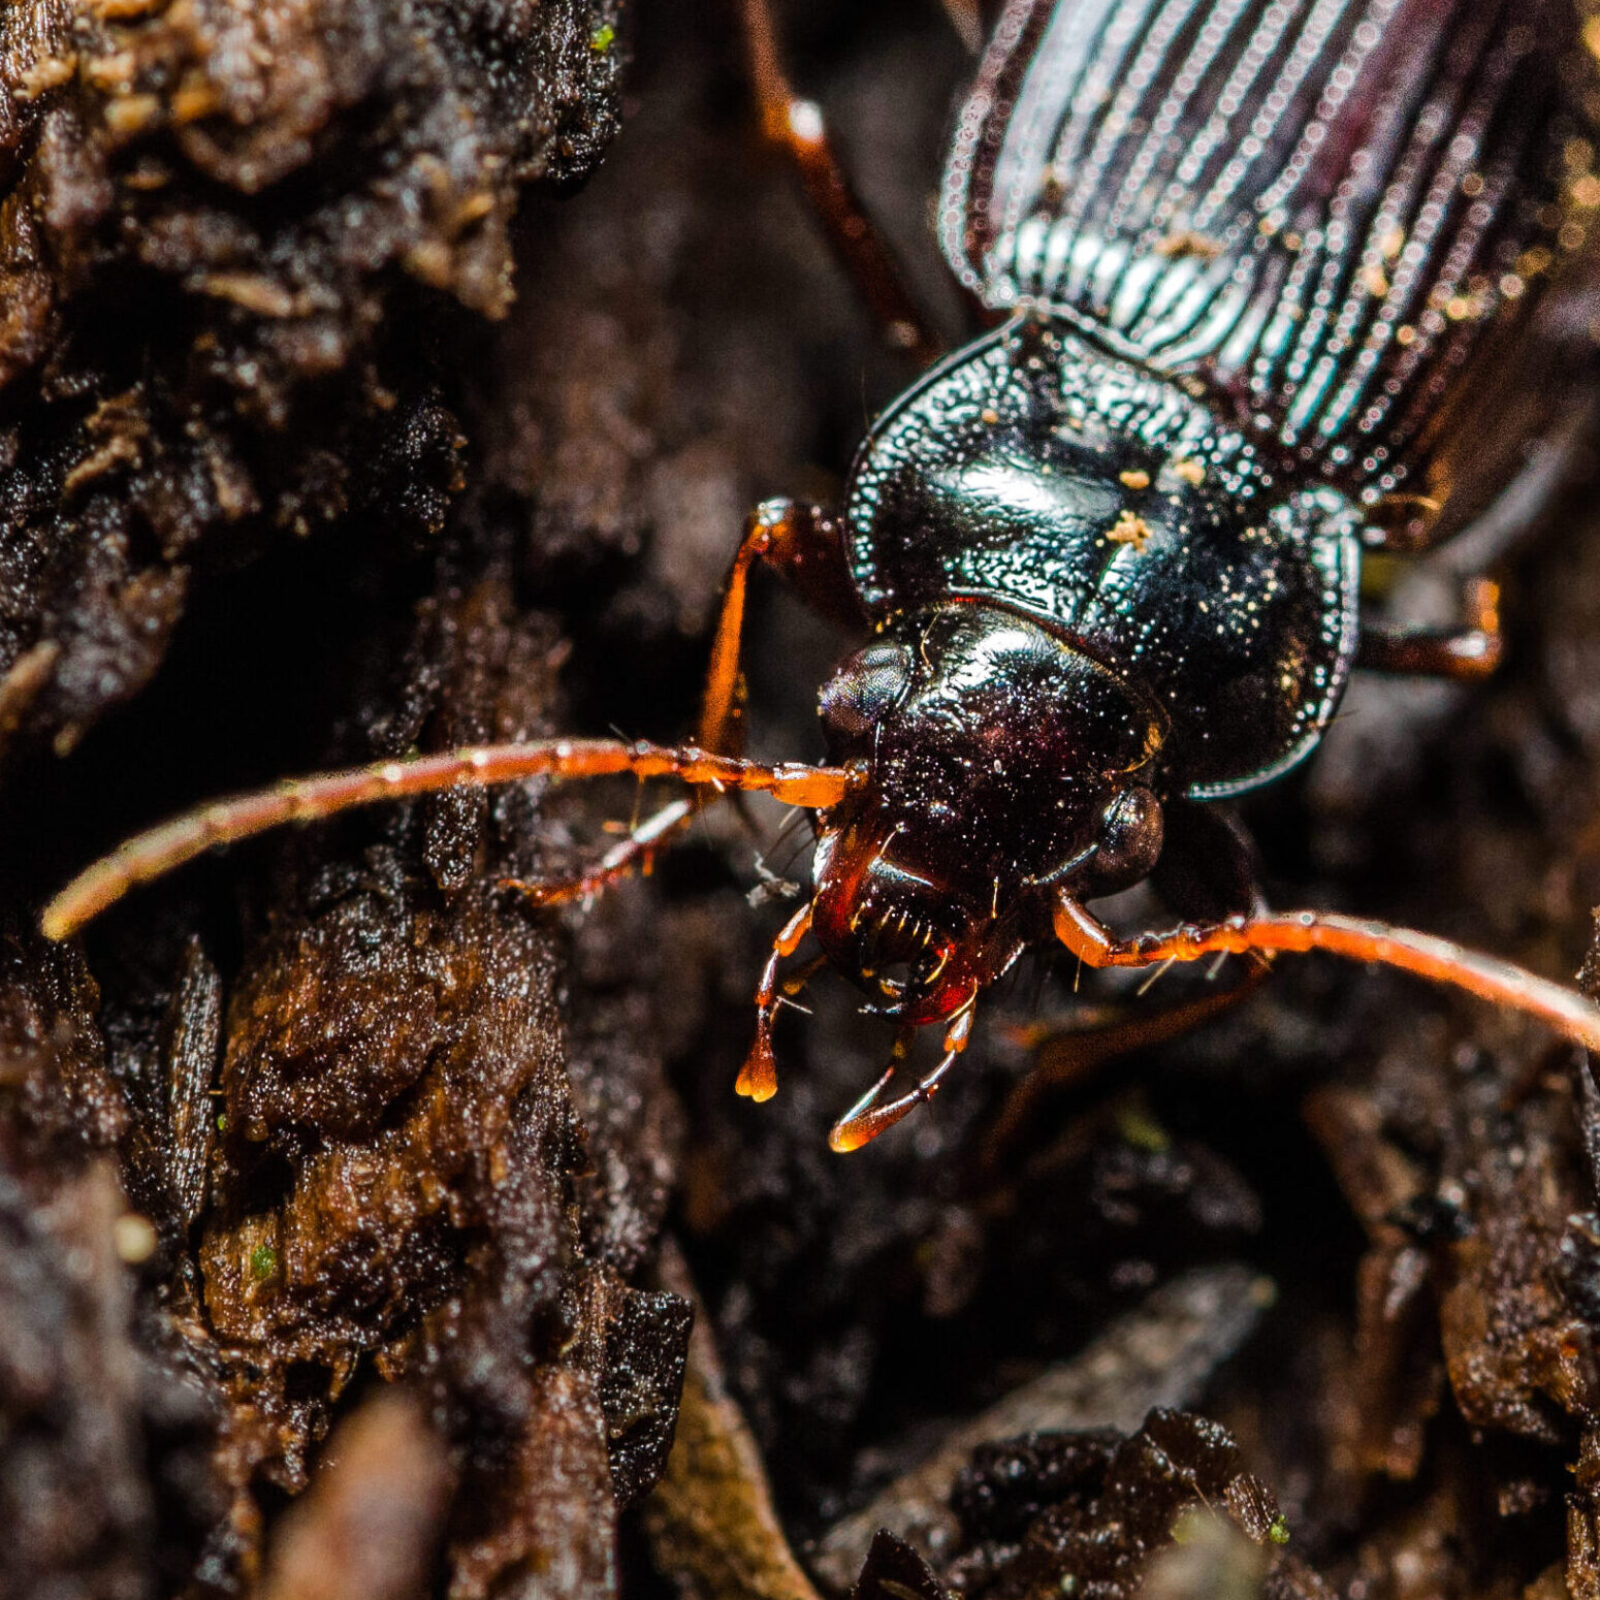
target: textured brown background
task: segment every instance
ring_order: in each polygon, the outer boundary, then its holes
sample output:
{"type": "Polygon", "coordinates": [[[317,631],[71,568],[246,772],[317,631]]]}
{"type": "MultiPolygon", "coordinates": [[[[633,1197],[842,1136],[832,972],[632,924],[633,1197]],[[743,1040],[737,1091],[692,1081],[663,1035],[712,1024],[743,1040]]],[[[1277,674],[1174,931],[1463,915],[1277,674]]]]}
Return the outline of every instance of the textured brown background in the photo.
{"type": "MultiPolygon", "coordinates": [[[[940,1102],[858,1156],[830,1157],[823,1136],[888,1045],[833,983],[779,1030],[784,1092],[764,1109],[732,1099],[757,968],[783,908],[748,902],[755,847],[731,815],[712,814],[658,871],[580,915],[535,912],[496,881],[572,868],[636,802],[629,786],[438,798],[259,841],[138,895],[74,947],[47,949],[31,929],[47,892],[126,832],[194,799],[325,763],[563,730],[677,737],[691,725],[708,620],[743,510],[766,493],[831,494],[867,419],[911,374],[882,352],[778,161],[756,141],[729,10],[719,5],[308,0],[32,2],[0,13],[0,1459],[1,1590],[18,1594],[569,1595],[772,1592],[799,1581],[760,1506],[741,1522],[748,1454],[703,1502],[674,1489],[638,1521],[676,1420],[692,1293],[797,1550],[953,1436],[954,1424],[1136,1325],[1178,1338],[1163,1284],[1236,1260],[1277,1291],[1246,1351],[1205,1384],[1244,1326],[1197,1314],[1185,1400],[1227,1426],[1159,1418],[1145,1434],[989,1451],[965,1478],[937,1576],[970,1594],[1127,1593],[1179,1506],[1199,1496],[1263,1540],[1270,1484],[1292,1540],[1270,1571],[1225,1541],[1149,1578],[1175,1592],[1320,1592],[1301,1558],[1351,1599],[1456,1594],[1595,1592],[1597,1248],[1569,1054],[1536,1031],[1397,979],[1302,962],[1216,1026],[1061,1087],[1020,1090],[1078,1008],[1128,999],[1037,963],[1006,986],[940,1102]],[[760,1584],[723,1552],[764,1551],[760,1584]]],[[[1275,899],[1389,915],[1570,975],[1583,958],[1600,886],[1600,547],[1578,490],[1512,574],[1509,667],[1480,693],[1360,683],[1315,765],[1249,805],[1275,899]]],[[[928,200],[964,51],[937,9],[905,3],[790,8],[796,76],[828,105],[853,172],[952,336],[966,324],[929,239],[928,200]]],[[[757,751],[813,755],[812,699],[837,639],[781,597],[760,598],[750,679],[757,751]]],[[[683,1421],[723,1450],[732,1422],[700,1356],[683,1421]]],[[[904,1550],[881,1546],[864,1593],[931,1585],[904,1550]]],[[[767,866],[802,874],[805,838],[758,811],[767,866]]],[[[1132,1424],[1165,1393],[1134,1365],[1109,1386],[1132,1424]]]]}

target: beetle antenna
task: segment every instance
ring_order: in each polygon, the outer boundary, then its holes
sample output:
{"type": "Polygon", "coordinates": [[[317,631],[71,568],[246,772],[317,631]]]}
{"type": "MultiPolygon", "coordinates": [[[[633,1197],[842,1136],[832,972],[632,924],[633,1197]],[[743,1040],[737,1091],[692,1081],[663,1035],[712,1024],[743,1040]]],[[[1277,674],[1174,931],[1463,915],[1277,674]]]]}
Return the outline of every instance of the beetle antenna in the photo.
{"type": "Polygon", "coordinates": [[[254,793],[208,804],[137,836],[75,878],[46,908],[40,923],[47,938],[64,940],[135,887],[160,877],[216,846],[231,844],[287,823],[318,820],[361,805],[464,786],[487,787],[530,777],[585,778],[631,773],[640,778],[670,777],[723,792],[761,791],[797,807],[824,808],[837,804],[859,779],[854,771],[795,763],[765,765],[692,747],[663,747],[640,741],[563,739],[470,748],[404,761],[386,761],[290,781],[254,793]]]}
{"type": "Polygon", "coordinates": [[[1325,951],[1358,961],[1382,964],[1450,986],[1541,1020],[1557,1032],[1591,1050],[1600,1049],[1600,1007],[1576,991],[1533,974],[1520,966],[1421,932],[1372,921],[1312,911],[1234,917],[1217,924],[1188,925],[1164,934],[1147,934],[1131,940],[1118,940],[1074,898],[1062,895],[1053,914],[1057,937],[1091,966],[1143,966],[1172,961],[1192,961],[1219,951],[1232,954],[1325,951]]]}

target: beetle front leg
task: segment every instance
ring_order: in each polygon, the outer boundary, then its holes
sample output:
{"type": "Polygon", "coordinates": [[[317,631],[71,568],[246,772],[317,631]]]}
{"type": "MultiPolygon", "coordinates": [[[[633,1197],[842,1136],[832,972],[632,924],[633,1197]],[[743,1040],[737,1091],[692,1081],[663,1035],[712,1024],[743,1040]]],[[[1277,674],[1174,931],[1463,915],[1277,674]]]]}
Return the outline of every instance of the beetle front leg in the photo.
{"type": "Polygon", "coordinates": [[[509,878],[500,880],[502,888],[521,892],[533,903],[543,907],[576,901],[588,902],[636,870],[646,876],[652,871],[656,854],[669,842],[670,837],[688,824],[696,813],[688,800],[676,800],[628,830],[627,836],[605,854],[599,862],[570,879],[543,882],[509,878]]]}
{"type": "Polygon", "coordinates": [[[1183,998],[1163,1005],[1127,1008],[1110,1017],[1063,1029],[1042,1027],[1017,1030],[1011,1037],[1028,1049],[1034,1061],[1030,1071],[1012,1087],[984,1137],[978,1165],[985,1173],[997,1173],[1017,1136],[1033,1119],[1037,1106],[1053,1090],[1082,1084],[1106,1064],[1118,1058],[1166,1044],[1219,1019],[1251,997],[1271,973],[1265,961],[1224,991],[1183,998]]]}
{"type": "Polygon", "coordinates": [[[785,580],[815,611],[847,626],[864,622],[850,579],[845,553],[843,520],[820,506],[784,499],[763,501],[751,516],[729,572],[712,648],[698,732],[699,747],[724,754],[737,754],[741,747],[742,682],[741,651],[750,570],[757,560],[785,580]]]}

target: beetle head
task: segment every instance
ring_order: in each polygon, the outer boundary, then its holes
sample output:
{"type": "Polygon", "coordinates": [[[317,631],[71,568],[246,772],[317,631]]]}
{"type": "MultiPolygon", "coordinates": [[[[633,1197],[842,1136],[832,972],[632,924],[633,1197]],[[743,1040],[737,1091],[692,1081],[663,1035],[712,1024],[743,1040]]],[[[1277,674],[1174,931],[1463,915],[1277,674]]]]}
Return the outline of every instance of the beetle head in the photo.
{"type": "Polygon", "coordinates": [[[1161,844],[1158,757],[1166,722],[1115,675],[1047,628],[1002,606],[956,601],[893,620],[874,641],[844,661],[821,692],[821,714],[832,761],[856,765],[866,776],[845,801],[820,816],[814,930],[833,963],[906,1022],[927,1022],[949,1014],[1014,960],[1052,894],[1065,888],[1089,897],[1141,880],[1154,864],[1161,844]]]}

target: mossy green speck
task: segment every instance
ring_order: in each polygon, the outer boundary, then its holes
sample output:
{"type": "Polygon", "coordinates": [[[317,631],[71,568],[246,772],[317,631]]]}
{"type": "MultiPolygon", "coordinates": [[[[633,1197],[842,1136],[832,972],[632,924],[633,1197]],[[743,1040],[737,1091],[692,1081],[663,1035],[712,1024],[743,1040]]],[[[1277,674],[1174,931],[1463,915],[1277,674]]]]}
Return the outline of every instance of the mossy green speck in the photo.
{"type": "Polygon", "coordinates": [[[1117,1117],[1117,1130],[1124,1143],[1141,1152],[1156,1155],[1164,1153],[1171,1147],[1171,1137],[1140,1100],[1133,1100],[1120,1108],[1117,1117]]]}

